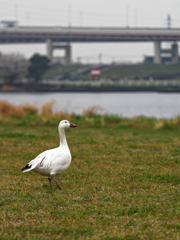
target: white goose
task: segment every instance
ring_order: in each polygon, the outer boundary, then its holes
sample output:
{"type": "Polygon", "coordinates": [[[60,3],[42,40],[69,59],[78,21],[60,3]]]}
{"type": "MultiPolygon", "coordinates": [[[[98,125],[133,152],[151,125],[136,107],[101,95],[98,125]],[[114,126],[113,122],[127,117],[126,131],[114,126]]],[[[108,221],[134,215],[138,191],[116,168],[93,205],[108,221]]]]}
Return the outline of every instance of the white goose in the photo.
{"type": "Polygon", "coordinates": [[[60,146],[56,148],[45,151],[40,154],[34,159],[28,163],[25,167],[21,169],[24,172],[22,173],[33,170],[35,172],[40,174],[44,176],[48,176],[48,178],[50,186],[51,186],[51,179],[53,179],[59,189],[62,189],[60,185],[56,179],[53,176],[62,172],[66,170],[69,166],[71,162],[71,155],[67,142],[65,134],[65,129],[67,128],[74,127],[78,127],[74,124],[73,124],[66,120],[62,120],[59,124],[58,128],[60,140],[60,146]]]}

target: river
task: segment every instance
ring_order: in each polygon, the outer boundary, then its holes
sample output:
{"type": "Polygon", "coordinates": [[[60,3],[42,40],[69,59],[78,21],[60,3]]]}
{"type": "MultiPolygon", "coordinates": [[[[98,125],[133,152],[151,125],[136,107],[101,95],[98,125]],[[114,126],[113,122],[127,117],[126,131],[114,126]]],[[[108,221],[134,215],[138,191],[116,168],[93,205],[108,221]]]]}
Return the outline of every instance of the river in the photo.
{"type": "Polygon", "coordinates": [[[53,111],[65,110],[69,113],[83,114],[83,110],[93,106],[99,106],[102,110],[99,112],[104,113],[111,115],[117,115],[125,117],[133,117],[143,115],[148,117],[165,118],[173,118],[180,115],[180,93],[160,93],[150,92],[146,93],[138,92],[133,93],[123,92],[117,93],[0,93],[0,100],[5,100],[16,105],[27,103],[34,104],[39,108],[45,103],[51,100],[55,100],[54,101],[53,111]]]}

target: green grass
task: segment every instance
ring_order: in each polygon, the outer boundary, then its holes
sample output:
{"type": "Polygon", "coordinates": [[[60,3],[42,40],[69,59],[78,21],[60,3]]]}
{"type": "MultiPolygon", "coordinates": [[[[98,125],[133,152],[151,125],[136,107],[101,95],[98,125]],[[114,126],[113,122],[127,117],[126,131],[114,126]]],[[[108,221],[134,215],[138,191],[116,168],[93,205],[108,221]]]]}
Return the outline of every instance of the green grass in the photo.
{"type": "MultiPolygon", "coordinates": [[[[105,78],[120,79],[118,78],[139,79],[150,79],[148,78],[152,77],[155,79],[179,79],[180,77],[180,64],[168,64],[170,65],[164,64],[134,64],[132,65],[119,65],[108,70],[104,71],[101,72],[101,77],[105,78]]],[[[75,72],[79,69],[87,68],[88,65],[80,65],[76,64],[78,65],[66,66],[54,66],[48,69],[46,73],[43,77],[43,79],[53,79],[60,75],[62,75],[66,78],[68,79],[71,73],[75,72]]],[[[81,75],[78,77],[79,79],[92,80],[91,76],[89,71],[89,73],[81,75]]]]}
{"type": "Polygon", "coordinates": [[[65,130],[73,160],[68,170],[56,177],[64,190],[59,190],[55,184],[50,189],[48,179],[32,172],[22,173],[20,169],[42,151],[55,147],[59,144],[57,125],[60,119],[39,116],[11,117],[0,117],[0,147],[1,151],[0,166],[1,179],[0,184],[0,239],[44,239],[63,239],[67,240],[78,239],[109,239],[113,240],[120,239],[124,240],[153,239],[180,239],[180,127],[175,120],[168,121],[169,126],[160,124],[160,128],[154,128],[158,120],[142,118],[126,119],[104,116],[104,117],[92,115],[88,117],[72,116],[72,122],[77,124],[78,128],[65,130]]]}
{"type": "Polygon", "coordinates": [[[60,66],[56,65],[58,66],[53,66],[49,68],[45,74],[44,73],[43,79],[47,80],[49,79],[53,79],[59,76],[62,76],[66,78],[69,78],[71,73],[72,73],[80,69],[87,68],[88,66],[89,65],[84,65],[76,64],[74,65],[60,66]]]}
{"type": "Polygon", "coordinates": [[[145,79],[149,79],[149,77],[153,77],[155,79],[179,79],[180,77],[180,64],[171,64],[167,65],[163,64],[157,65],[159,64],[144,64],[138,65],[140,64],[136,65],[126,65],[118,66],[114,68],[104,72],[102,72],[102,77],[120,78],[139,79],[143,78],[145,79]]]}

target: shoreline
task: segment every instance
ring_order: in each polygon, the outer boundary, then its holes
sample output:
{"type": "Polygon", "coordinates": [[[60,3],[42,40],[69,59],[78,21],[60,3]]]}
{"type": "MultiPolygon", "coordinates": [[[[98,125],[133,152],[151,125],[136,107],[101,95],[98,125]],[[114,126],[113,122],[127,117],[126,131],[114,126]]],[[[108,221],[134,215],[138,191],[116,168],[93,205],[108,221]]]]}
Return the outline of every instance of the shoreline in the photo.
{"type": "Polygon", "coordinates": [[[124,86],[123,87],[119,86],[109,86],[105,87],[99,86],[95,87],[85,86],[77,86],[79,87],[73,86],[64,86],[36,85],[33,86],[29,85],[22,86],[16,85],[4,85],[0,87],[0,92],[4,93],[9,92],[7,93],[14,92],[162,92],[175,93],[179,93],[180,91],[180,86],[176,87],[172,86],[145,86],[132,87],[124,86]]]}

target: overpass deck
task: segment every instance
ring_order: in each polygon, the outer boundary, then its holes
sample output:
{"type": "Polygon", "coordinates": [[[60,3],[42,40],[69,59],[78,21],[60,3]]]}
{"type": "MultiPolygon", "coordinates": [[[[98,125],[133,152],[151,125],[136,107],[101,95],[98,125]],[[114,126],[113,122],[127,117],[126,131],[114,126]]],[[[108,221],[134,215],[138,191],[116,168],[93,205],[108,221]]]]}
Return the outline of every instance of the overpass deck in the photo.
{"type": "Polygon", "coordinates": [[[6,28],[0,28],[0,44],[27,43],[43,43],[50,39],[54,42],[115,42],[142,42],[165,41],[180,41],[180,29],[151,28],[89,28],[83,28],[73,27],[69,28],[63,27],[24,27],[18,26],[20,27],[6,28]]]}

